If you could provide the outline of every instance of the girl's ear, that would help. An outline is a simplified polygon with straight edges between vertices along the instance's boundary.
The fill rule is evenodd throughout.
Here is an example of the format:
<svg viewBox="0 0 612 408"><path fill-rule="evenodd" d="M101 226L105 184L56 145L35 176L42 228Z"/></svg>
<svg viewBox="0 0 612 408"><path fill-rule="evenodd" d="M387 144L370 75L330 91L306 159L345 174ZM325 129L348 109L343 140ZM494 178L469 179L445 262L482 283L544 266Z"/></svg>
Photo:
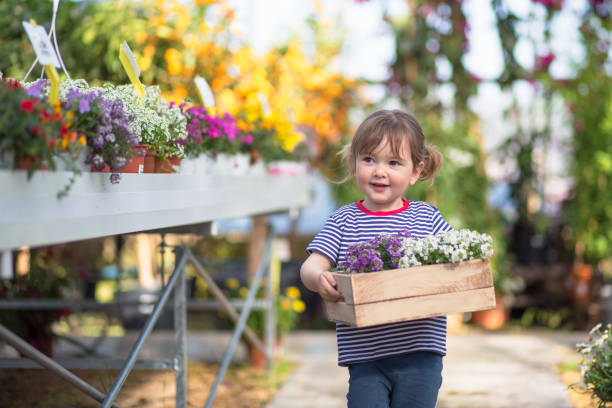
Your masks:
<svg viewBox="0 0 612 408"><path fill-rule="evenodd" d="M421 161L418 165L414 166L411 178L410 179L410 185L414 185L419 178L424 168L424 162Z"/></svg>

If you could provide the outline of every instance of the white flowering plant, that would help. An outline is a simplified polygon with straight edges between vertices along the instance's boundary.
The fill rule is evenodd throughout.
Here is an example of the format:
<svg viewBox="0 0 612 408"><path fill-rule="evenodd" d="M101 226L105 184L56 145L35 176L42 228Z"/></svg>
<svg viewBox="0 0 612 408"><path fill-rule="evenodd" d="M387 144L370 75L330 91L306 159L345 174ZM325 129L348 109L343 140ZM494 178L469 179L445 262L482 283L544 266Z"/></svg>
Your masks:
<svg viewBox="0 0 612 408"><path fill-rule="evenodd" d="M187 119L180 108L173 103L169 103L163 100L159 86L144 86L145 93L144 97L140 98L131 85L118 85L106 84L102 87L105 98L112 100L118 99L123 101L126 111L131 116L130 127L131 132L138 137L140 143L149 145L152 152L160 158L174 156L184 157L184 142L187 138Z"/></svg>
<svg viewBox="0 0 612 408"><path fill-rule="evenodd" d="M489 235L466 229L454 230L429 236L421 239L409 237L403 239L401 250L403 255L400 259L399 264L401 268L431 264L450 263L456 263L470 260L490 258L493 254L493 243L492 239Z"/></svg>
<svg viewBox="0 0 612 408"><path fill-rule="evenodd" d="M576 346L577 351L582 354L583 358L579 366L581 375L580 382L571 386L575 389L575 385L579 385L580 389L588 391L599 400L597 407L602 408L606 407L609 402L612 402L612 325L608 324L602 332L602 324L598 323L589 333L589 341L582 343L578 343Z"/></svg>
<svg viewBox="0 0 612 408"><path fill-rule="evenodd" d="M396 268L405 268L424 265L446 263L456 263L470 260L487 258L493 255L492 238L488 235L465 229L445 232L423 238L415 238L406 230L393 234L384 233L368 241L349 246L345 259L339 266L339 272L346 273L364 273Z"/></svg>

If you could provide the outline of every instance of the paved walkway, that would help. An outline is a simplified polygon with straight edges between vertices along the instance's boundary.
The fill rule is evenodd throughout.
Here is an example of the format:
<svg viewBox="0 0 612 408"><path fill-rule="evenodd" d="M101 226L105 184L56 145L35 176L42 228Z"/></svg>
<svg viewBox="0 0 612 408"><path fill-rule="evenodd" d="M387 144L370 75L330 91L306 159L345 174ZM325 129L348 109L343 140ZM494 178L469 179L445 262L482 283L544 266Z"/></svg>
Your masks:
<svg viewBox="0 0 612 408"><path fill-rule="evenodd" d="M491 332L470 331L448 337L448 354L444 360L443 383L439 396L438 408L572 408L566 388L561 382L556 367L558 363L576 361L579 357L573 350L575 343L584 340L586 336L582 333L559 333L543 331ZM293 334L285 340L285 357L301 364L266 408L304 408L308 407L327 408L347 407L345 395L348 388L348 371L336 365L336 350L335 335L331 333L302 332Z"/></svg>

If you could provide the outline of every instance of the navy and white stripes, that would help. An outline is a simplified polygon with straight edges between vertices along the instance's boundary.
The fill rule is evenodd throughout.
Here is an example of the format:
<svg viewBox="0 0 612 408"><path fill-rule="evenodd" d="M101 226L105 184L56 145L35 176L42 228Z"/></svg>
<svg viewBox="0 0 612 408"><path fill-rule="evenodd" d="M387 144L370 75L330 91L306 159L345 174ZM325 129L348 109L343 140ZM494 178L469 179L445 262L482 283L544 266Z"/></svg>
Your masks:
<svg viewBox="0 0 612 408"><path fill-rule="evenodd" d="M316 251L326 256L335 266L343 261L349 245L373 238L383 232L393 233L406 229L415 237L423 237L452 229L446 222L436 208L424 202L416 201L405 201L403 207L397 211L373 213L364 208L360 201L342 207L332 214L323 228L306 249L309 254ZM339 365L344 366L354 363L368 361L396 355L419 351L428 351L446 355L446 316L437 317L364 328L354 328L337 323L338 354Z"/></svg>

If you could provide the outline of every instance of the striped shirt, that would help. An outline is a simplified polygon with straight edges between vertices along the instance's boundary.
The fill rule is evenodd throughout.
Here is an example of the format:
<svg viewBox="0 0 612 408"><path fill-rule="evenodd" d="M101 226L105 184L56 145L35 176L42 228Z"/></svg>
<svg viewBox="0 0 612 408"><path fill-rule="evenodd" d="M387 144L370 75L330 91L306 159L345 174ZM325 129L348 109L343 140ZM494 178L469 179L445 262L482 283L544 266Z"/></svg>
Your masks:
<svg viewBox="0 0 612 408"><path fill-rule="evenodd" d="M381 233L393 233L408 229L413 237L421 238L452 229L442 217L438 209L425 202L404 200L403 208L393 211L371 212L362 205L361 201L344 206L333 213L324 226L307 248L308 255L315 251L327 256L335 267L345 259L346 250L352 244L372 239ZM336 325L338 348L338 364L342 366L419 351L426 351L446 355L446 316L437 317L361 328L355 328L341 324Z"/></svg>

